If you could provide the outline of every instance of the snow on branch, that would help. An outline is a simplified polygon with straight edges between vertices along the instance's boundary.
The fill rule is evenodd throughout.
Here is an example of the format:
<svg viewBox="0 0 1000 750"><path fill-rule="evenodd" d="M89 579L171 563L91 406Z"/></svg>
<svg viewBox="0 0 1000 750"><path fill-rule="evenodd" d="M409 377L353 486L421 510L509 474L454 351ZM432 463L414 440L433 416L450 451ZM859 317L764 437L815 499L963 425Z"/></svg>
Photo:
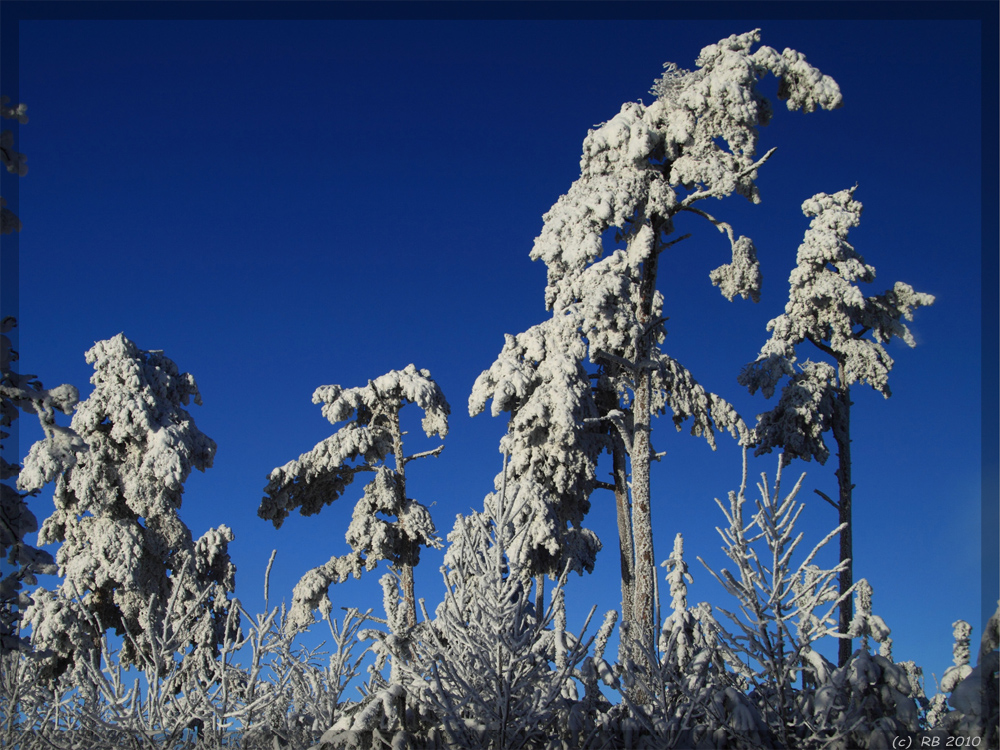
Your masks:
<svg viewBox="0 0 1000 750"><path fill-rule="evenodd" d="M314 404L323 404L322 414L333 424L350 419L356 415L359 422L364 422L370 412L375 423L380 413L399 409L405 403L414 403L425 413L421 424L427 437L437 436L446 437L448 431L447 418L451 411L440 389L430 376L429 370L419 370L411 364L402 370L392 371L370 381L367 386L344 390L338 385L323 386L315 390L312 400Z"/></svg>
<svg viewBox="0 0 1000 750"><path fill-rule="evenodd" d="M258 516L273 523L278 529L292 510L299 509L302 515L312 515L342 496L359 471L369 471L371 465L385 459L392 451L391 439L385 432L354 423L343 426L335 435L321 441L310 451L301 455L298 459L272 470L258 512ZM361 458L365 462L358 467L348 463Z"/></svg>
<svg viewBox="0 0 1000 750"><path fill-rule="evenodd" d="M755 455L769 453L778 447L790 458L794 457L808 461L814 458L821 464L825 463L831 453L823 440L823 434L831 428L836 407L833 388L836 381L836 370L826 363L806 361L801 371L793 371L781 394L778 404L770 411L760 414L754 432ZM740 383L751 382L746 375L741 375ZM775 368L783 375L785 370ZM765 374L761 380L769 376Z"/></svg>
<svg viewBox="0 0 1000 750"><path fill-rule="evenodd" d="M655 355L655 368L653 372L653 413L665 414L668 408L672 413L672 420L677 430L681 430L682 423L689 418L693 418L691 434L697 437L704 437L712 448L716 448L715 435L717 430L724 430L743 443L748 442L750 434L744 422L731 404L715 394L708 392L695 381L691 373L674 359L658 351Z"/></svg>

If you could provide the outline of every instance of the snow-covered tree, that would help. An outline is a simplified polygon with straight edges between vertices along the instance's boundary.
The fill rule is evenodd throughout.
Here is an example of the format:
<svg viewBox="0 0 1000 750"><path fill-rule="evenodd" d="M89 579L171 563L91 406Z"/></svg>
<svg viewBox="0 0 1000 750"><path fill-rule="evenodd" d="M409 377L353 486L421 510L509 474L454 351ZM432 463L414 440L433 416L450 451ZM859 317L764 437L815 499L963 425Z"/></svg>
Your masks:
<svg viewBox="0 0 1000 750"><path fill-rule="evenodd" d="M912 348L916 344L904 320L911 321L914 308L932 304L935 298L899 281L883 294L865 297L858 285L874 281L875 271L847 240L849 230L859 224L862 206L854 197L855 187L830 195L820 193L803 203L802 213L813 218L798 250L797 265L789 277L790 291L785 313L767 323L771 336L756 359L742 370L738 381L753 393L759 389L770 399L781 379L788 377L774 409L759 416L755 434L758 455L780 447L786 456L824 463L830 454L822 435L831 430L838 449L837 476L839 492L837 502L823 495L838 511L841 526L840 557L845 564L840 574L840 592L847 592L853 584L852 484L850 442L850 387L856 383L867 384L888 399L891 393L887 379L894 363L885 346L895 336ZM841 601L840 630L846 633L852 618L849 596ZM799 344L811 343L811 353L822 355L820 361L800 360ZM841 642L839 661L843 666L853 651L850 639Z"/></svg>
<svg viewBox="0 0 1000 750"><path fill-rule="evenodd" d="M12 463L0 454L0 540L0 561L3 565L0 581L0 653L26 645L18 635L20 619L29 599L21 586L37 584L37 574L55 574L58 570L49 552L34 547L25 541L25 536L38 530L37 519L25 502L29 494L23 494L6 481L16 478L21 471L20 463ZM15 318L7 317L0 324L0 441L11 437L7 431L18 417L20 410L37 414L46 438L68 456L85 449L82 441L70 430L56 424L54 415L57 410L69 415L78 402L78 391L74 386L65 384L47 391L34 375L17 373L13 366L18 357L8 336L16 325Z"/></svg>
<svg viewBox="0 0 1000 750"><path fill-rule="evenodd" d="M0 135L0 161L9 173L23 176L27 174L28 169L25 155L16 151L14 147L14 134L12 130L1 130ZM4 199L0 196L0 235L22 230L21 220L7 207ZM27 123L26 106L22 102L16 106L11 106L9 97L3 96L0 100L0 118L15 120L21 124Z"/></svg>
<svg viewBox="0 0 1000 750"><path fill-rule="evenodd" d="M500 451L510 458L507 466L506 491L510 507L519 510L509 521L522 530L509 540L507 553L516 559L521 569L536 577L545 575L556 580L568 567L576 572L591 571L600 543L595 533L582 527L595 481L594 468L603 445L600 437L585 427L585 421L596 416L588 376L582 364L586 346L577 332L550 319L516 336L508 335L502 352L492 367L477 378L468 404L471 416L483 411L491 398L493 417L505 411L511 415L507 434L501 441ZM494 487L499 492L502 475L497 476ZM495 495L488 502L498 501Z"/></svg>
<svg viewBox="0 0 1000 750"><path fill-rule="evenodd" d="M711 573L738 604L736 612L717 607L735 627L733 636L720 627L717 632L731 667L744 679L751 700L781 747L809 746L839 738L816 721L811 702L816 686L826 683L834 667L814 648L819 640L834 633L834 615L839 601L835 580L844 564L826 570L814 563L818 554L844 527L836 527L795 564L792 559L803 537L794 528L805 506L795 500L806 474L782 497L782 470L787 462L781 457L772 487L765 473L757 485L760 495L751 518L746 519L747 461L744 449L743 474L739 492L730 492L727 506L715 500L726 517L727 527L717 529L724 543L723 550L736 569Z"/></svg>
<svg viewBox="0 0 1000 750"><path fill-rule="evenodd" d="M328 602L327 593L330 585L375 568L381 560L387 561L402 575L406 618L411 627L417 623L412 571L423 546L441 546L427 507L406 496L405 466L416 458L439 454L443 447L409 456L403 452L403 433L400 426L400 409L412 402L424 411L422 426L426 436L447 436L450 408L442 392L427 370L419 370L412 364L401 370L388 372L364 386L345 390L338 385L321 386L313 394L313 403L323 404L322 413L331 423L348 422L333 435L317 444L312 450L272 471L257 514L279 528L290 512L298 508L303 516L315 514L344 494L358 472L374 473L355 509L345 537L352 551L307 572L295 587L289 619L300 626L310 623L314 609ZM393 458L391 469L386 459Z"/></svg>
<svg viewBox="0 0 1000 750"><path fill-rule="evenodd" d="M173 657L153 652L153 633L161 630L165 618L184 621L184 648L191 648L189 663L196 667L214 659L234 620L229 617L235 572L227 551L234 534L224 525L212 529L196 540L179 516L184 484L192 469L211 468L217 445L198 428L183 405L202 402L194 378L159 351L143 351L122 334L98 343L85 354L87 362L94 365L93 392L75 411L70 428L88 447L79 452L66 431L54 431L32 446L18 480L19 489L31 492L54 480L54 513L43 523L38 538L41 545L61 542L56 558L64 582L57 590L36 589L24 618L32 627L33 647L49 653L51 674L56 675L86 659L96 666L102 632L113 630L124 637L121 658L126 665Z"/></svg>
<svg viewBox="0 0 1000 750"><path fill-rule="evenodd" d="M650 503L651 417L670 411L677 429L690 417L693 433L713 442L718 429L740 436L746 429L729 403L703 389L686 369L662 350L664 299L657 289L659 255L680 240L668 241L676 217L686 212L706 219L729 238L733 260L710 273L711 280L729 300L738 295L756 300L759 293L760 275L753 243L695 205L704 200L740 194L756 204L760 199L754 180L758 169L771 155L757 156L758 127L767 123L772 115L770 104L758 89L758 82L770 72L780 79L778 94L791 110L833 109L842 103L838 86L793 50L752 49L761 39L758 31L733 36L702 49L695 71L683 71L670 64L653 89L656 99L649 105L627 102L616 117L590 132L584 141L580 176L544 217L545 223L530 255L549 267L545 300L556 326L566 326L586 343L576 349L601 368L603 413L597 415L617 430L631 467L631 518L619 526L631 525L633 550L622 549L623 577L630 575L626 561L633 560L634 584L622 587L632 606L622 605L633 619L632 636L651 644L654 632L654 562ZM617 230L617 249L604 247L610 229ZM627 503L618 498L619 512L628 512ZM621 544L631 541L621 532Z"/></svg>

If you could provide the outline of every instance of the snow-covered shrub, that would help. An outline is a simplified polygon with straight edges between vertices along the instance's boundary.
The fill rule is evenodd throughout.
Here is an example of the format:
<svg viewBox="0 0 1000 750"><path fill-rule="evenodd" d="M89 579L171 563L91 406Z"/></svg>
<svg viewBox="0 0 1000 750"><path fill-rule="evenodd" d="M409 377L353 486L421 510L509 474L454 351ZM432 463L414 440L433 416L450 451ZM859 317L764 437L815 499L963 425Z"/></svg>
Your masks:
<svg viewBox="0 0 1000 750"><path fill-rule="evenodd" d="M933 735L980 739L983 747L996 747L1000 739L1000 653L1000 605L992 615L982 636L976 667L971 666L970 642L971 626L962 620L954 622L954 665L945 671L939 685L939 692L931 699L927 719Z"/></svg>
<svg viewBox="0 0 1000 750"><path fill-rule="evenodd" d="M240 607L239 612L249 625L244 635L234 628L220 645L218 658L198 671L185 668L183 659L143 664L141 670L124 663L106 632L100 637L98 665L88 661L54 680L47 678L44 661L32 652L5 655L0 676L0 746L32 750L36 748L133 747L138 750L223 747L239 747L251 750L272 750L276 747L304 748L316 742L324 729L339 719L344 688L356 677L368 649L359 650L358 632L367 616L351 609L339 624L325 611L334 650L328 653L295 645L303 631L289 623L285 606L269 608L265 592L265 613L252 616ZM184 622L168 617L159 631L151 634L152 654L170 653L183 638ZM81 617L94 616L82 608Z"/></svg>
<svg viewBox="0 0 1000 750"><path fill-rule="evenodd" d="M0 517L0 559L4 564L0 582L0 654L15 648L24 648L28 645L19 635L22 615L30 600L22 586L36 584L38 574L56 574L57 568L51 554L25 543L25 536L38 530L37 519L25 502L26 498L38 492L21 493L6 481L17 477L22 471L17 459L11 462L0 452ZM14 317L6 317L0 324L0 451L4 451L3 441L11 436L7 431L18 417L21 410L37 415L45 435L61 451L69 457L86 448L73 431L55 423L55 410L71 414L78 401L78 390L66 384L46 391L34 375L17 373L13 368L18 356L8 335L17 326Z"/></svg>
<svg viewBox="0 0 1000 750"><path fill-rule="evenodd" d="M64 582L56 591L36 590L24 618L32 627L32 646L47 652L51 677L89 661L90 669L98 669L100 635L110 629L125 637L120 658L127 666L171 659L173 653L154 653L153 634L161 632L171 617L186 623L178 649L191 647L187 660L193 668L205 667L217 657L219 647L238 625L227 596L233 591L235 570L227 550L233 534L225 525L208 531L196 541L179 516L184 483L193 469L210 469L217 445L198 428L183 405L202 402L194 378L159 351L143 351L122 334L98 343L86 353L86 360L95 366L92 395L77 407L71 423L72 436L53 430L32 446L17 483L20 489L33 492L54 480L54 511L39 530L39 544L61 543L56 558ZM76 450L76 435L87 445L87 450Z"/></svg>
<svg viewBox="0 0 1000 750"><path fill-rule="evenodd" d="M438 454L442 448L409 456L404 455L399 413L405 404L414 403L424 411L422 426L426 436L447 436L450 408L441 390L427 370L419 370L412 364L400 371L392 371L371 381L365 386L346 390L337 385L322 386L313 393L313 403L323 404L322 413L332 424L348 421L342 428L297 459L272 470L257 514L279 528L290 512L298 508L302 515L312 515L342 496L358 472L374 472L374 478L365 487L345 536L352 551L307 572L295 587L290 615L292 622L302 627L312 621L314 610L328 605L329 586L374 569L382 559L389 562L403 577L406 616L411 627L417 622L412 567L418 563L422 546L441 546L427 507L406 496L405 464L419 457ZM392 469L385 461L392 455Z"/></svg>

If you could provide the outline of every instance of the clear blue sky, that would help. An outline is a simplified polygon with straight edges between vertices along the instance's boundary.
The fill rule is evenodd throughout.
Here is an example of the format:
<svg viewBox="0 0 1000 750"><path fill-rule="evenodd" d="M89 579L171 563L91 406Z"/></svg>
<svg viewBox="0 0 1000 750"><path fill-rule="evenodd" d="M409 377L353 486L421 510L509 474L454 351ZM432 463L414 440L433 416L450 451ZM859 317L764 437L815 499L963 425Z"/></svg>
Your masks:
<svg viewBox="0 0 1000 750"><path fill-rule="evenodd" d="M354 386L411 362L432 372L453 407L444 454L410 465L408 492L431 508L442 537L458 514L479 507L502 463L497 448L505 420L466 415L473 379L495 360L504 338L544 319L545 268L527 258L544 214L577 176L581 144L589 128L614 116L624 101L644 100L664 61L691 68L701 46L761 26L764 45L795 48L842 86L844 108L806 116L779 108L760 145L779 149L759 175L763 205L728 200L712 210L756 242L766 284L760 304L724 301L707 276L728 257L727 241L704 222L677 227L694 235L662 262L661 285L670 319L665 349L751 420L770 403L739 388L735 377L766 340L766 322L784 310L787 277L807 223L799 207L808 196L854 186L866 212L850 240L877 271L874 294L901 280L938 297L912 324L917 349L893 343L892 399L854 388L855 576L872 582L875 611L891 626L896 660L914 659L926 669L928 693L951 661L951 624L963 617L981 634L981 468L982 86L978 21L701 21L20 21L19 99L30 107L19 137L31 171L19 183L20 365L50 387L67 381L90 393L85 350L122 331L143 349L160 349L197 379L205 405L189 407L197 425L219 445L215 467L188 482L181 516L197 535L222 522L233 528L238 595L251 610L261 608L263 571L272 547L277 549L271 599L289 598L300 575L346 549L343 534L361 486L313 518L290 517L279 531L255 515L268 473L334 432L309 397L320 384ZM694 556L722 568L716 504L740 480L740 453L726 437L717 452L662 420L652 438L667 454L653 475L656 556L665 560L679 531L695 578L688 601L732 606ZM601 613L620 604L613 498L598 491L588 521L605 543L594 575L569 582L570 626L576 630L592 603ZM793 463L790 474L806 471L805 545L836 525L835 512L812 491L836 492L831 465ZM334 606L382 607L376 573L331 589ZM417 593L432 609L442 598L441 553L429 552L416 572ZM413 414L408 448L428 448ZM776 468L774 456L752 462L751 476ZM41 521L52 505L45 494L31 503ZM21 456L37 435L23 419Z"/></svg>

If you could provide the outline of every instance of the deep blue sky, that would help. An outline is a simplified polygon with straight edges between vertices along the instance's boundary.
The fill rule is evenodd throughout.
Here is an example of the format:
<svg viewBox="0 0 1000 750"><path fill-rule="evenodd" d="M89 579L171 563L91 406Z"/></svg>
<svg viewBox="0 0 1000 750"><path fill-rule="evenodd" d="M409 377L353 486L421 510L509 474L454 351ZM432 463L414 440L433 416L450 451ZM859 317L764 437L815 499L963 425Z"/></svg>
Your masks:
<svg viewBox="0 0 1000 750"><path fill-rule="evenodd" d="M87 397L91 372L82 355L94 342L123 332L143 349L161 349L197 379L205 405L189 408L199 427L220 445L214 468L189 480L181 516L197 535L222 522L233 528L239 598L251 609L260 608L264 566L276 547L271 599L287 598L302 573L347 549L342 537L361 486L315 517L291 517L279 531L255 516L268 473L334 432L309 397L320 384L354 386L410 362L431 370L453 407L444 455L410 465L408 491L431 508L442 537L458 514L479 506L502 462L496 447L505 421L466 415L473 379L495 360L504 338L542 320L545 268L527 258L545 213L577 176L581 143L589 128L614 116L624 101L650 101L648 90L666 60L691 69L700 47L760 26L764 45L795 48L842 86L844 108L805 116L780 106L760 145L779 149L760 173L761 206L734 199L709 209L756 242L766 282L761 303L726 302L707 278L728 257L728 242L703 221L677 227L694 234L660 263L669 334L664 348L750 420L770 404L741 390L734 378L765 342L767 321L782 312L795 251L808 224L799 207L806 197L855 185L866 212L850 239L877 271L874 294L901 280L938 297L912 324L917 349L893 343L892 399L854 388L855 574L874 586L874 607L893 630L895 660L914 659L926 669L928 693L951 661L951 624L963 617L981 634L981 446L981 95L979 23L951 21L365 21L258 22L230 21L21 21L18 88L31 120L18 135L31 172L20 180L20 366L50 386L71 382ZM688 599L733 607L694 556L722 568L715 503L740 482L740 453L726 437L716 452L663 420L654 431L655 447L668 453L653 475L656 558L665 559L680 531L695 580ZM605 542L595 574L569 583L570 627L577 628L592 603L601 613L620 604L613 499L598 491L589 523ZM812 491L836 492L831 465L793 464L790 475L805 470L804 544L817 541L836 523L835 512ZM335 606L382 607L377 574L331 589ZM432 608L441 600L440 553L429 552L417 571L417 593ZM413 413L409 449L427 448ZM776 468L774 456L752 462L751 476ZM44 495L33 502L40 521L52 505ZM24 419L21 456L35 436Z"/></svg>

